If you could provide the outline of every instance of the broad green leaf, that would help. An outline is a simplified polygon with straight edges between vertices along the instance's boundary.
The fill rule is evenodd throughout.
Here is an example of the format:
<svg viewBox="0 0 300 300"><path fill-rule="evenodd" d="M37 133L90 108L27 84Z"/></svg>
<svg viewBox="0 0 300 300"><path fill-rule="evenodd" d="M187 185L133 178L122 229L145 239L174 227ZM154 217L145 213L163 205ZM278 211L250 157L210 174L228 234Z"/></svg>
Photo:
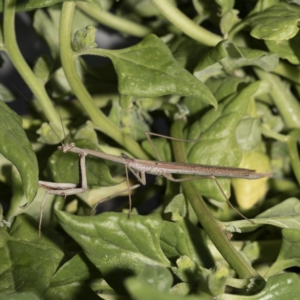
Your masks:
<svg viewBox="0 0 300 300"><path fill-rule="evenodd" d="M7 294L9 295L1 294L0 292L0 299L3 300L39 300L40 298L33 293L31 292L23 292L25 293L15 292L17 293Z"/></svg>
<svg viewBox="0 0 300 300"><path fill-rule="evenodd" d="M172 39L171 41L167 43L168 46L172 52L174 57L180 65L189 71L192 72L195 66L198 62L201 57L210 50L210 48L204 45L199 44L199 43L192 39L186 36L180 36Z"/></svg>
<svg viewBox="0 0 300 300"><path fill-rule="evenodd" d="M207 247L203 231L193 225L188 219L184 218L183 220L175 223L169 222L163 222L162 230L160 238L161 240L161 246L166 256L172 261L176 260L182 256L186 256L198 264L203 265L207 267L211 267L214 265L213 260L209 251Z"/></svg>
<svg viewBox="0 0 300 300"><path fill-rule="evenodd" d="M283 270L292 267L300 267L300 257L299 253L300 241L300 230L296 229L283 229L282 232L282 238L283 236L280 252L275 263L272 265L268 273L269 276L277 274Z"/></svg>
<svg viewBox="0 0 300 300"><path fill-rule="evenodd" d="M28 2L26 4L26 9L29 10L38 8L42 8L50 6L55 4L64 2L64 0L28 0ZM78 1L92 3L96 5L101 9L102 9L102 7L101 0L71 0L75 2L77 2Z"/></svg>
<svg viewBox="0 0 300 300"><path fill-rule="evenodd" d="M92 217L84 217L74 216L64 212L56 210L55 212L60 224L63 228L82 248L84 252L91 262L99 269L107 283L119 293L124 293L123 280L127 277L139 273L146 265L155 265L167 267L171 264L165 256L160 246L160 238L163 222L156 215L144 217L132 214L130 218L125 214L117 213L105 213Z"/></svg>
<svg viewBox="0 0 300 300"><path fill-rule="evenodd" d="M199 80L204 81L208 79L213 76L222 75L232 74L234 70L242 67L249 66L256 66L268 72L272 71L276 67L278 63L278 58L277 54L265 52L265 51L235 46L231 41L225 40L220 42L212 49L208 53L203 56L194 70L194 74Z"/></svg>
<svg viewBox="0 0 300 300"><path fill-rule="evenodd" d="M0 257L1 262L0 279L0 293L26 292L31 291L35 293L39 298L46 292L50 285L51 278L56 271L64 255L61 250L62 242L54 231L47 233L43 232L42 238L38 236L37 223L32 218L24 214L16 217L11 229L7 231L5 228L0 228Z"/></svg>
<svg viewBox="0 0 300 300"><path fill-rule="evenodd" d="M300 20L300 10L299 6L293 4L289 4L281 2L280 4L272 6L264 11L251 16L244 21L250 25L252 29L250 35L258 39L271 40L277 41L288 40L294 37L299 31L298 24Z"/></svg>
<svg viewBox="0 0 300 300"><path fill-rule="evenodd" d="M87 121L86 123L77 130L75 135L74 138L76 140L84 139L89 141L95 144L99 143L98 142L97 134L91 121Z"/></svg>
<svg viewBox="0 0 300 300"><path fill-rule="evenodd" d="M101 49L100 54L109 57L112 61L118 75L119 83L119 92L124 95L129 95L137 97L156 97L173 94L183 96L195 96L201 101L208 103L216 107L217 105L216 100L206 86L186 70L179 65L168 48L161 39L152 34L139 43L129 48L118 50L112 50L110 51Z"/></svg>
<svg viewBox="0 0 300 300"><path fill-rule="evenodd" d="M82 281L91 280L98 278L101 278L101 274L97 268L89 261L83 252L81 252L73 257L64 264L54 275L51 280L51 287L59 286L63 286Z"/></svg>
<svg viewBox="0 0 300 300"><path fill-rule="evenodd" d="M273 6L280 4L281 0L258 0L255 5L254 9L249 13L249 15L253 15L261 12L264 11Z"/></svg>
<svg viewBox="0 0 300 300"><path fill-rule="evenodd" d="M299 49L300 45L300 35L298 32L293 38L286 40L275 40L277 41L271 40L265 40L265 42L268 48L271 52L277 53L279 57L283 59L287 59L291 64L298 65L300 62L300 55L297 49Z"/></svg>
<svg viewBox="0 0 300 300"><path fill-rule="evenodd" d="M15 98L14 94L6 87L2 84L0 84L0 101L7 102L12 102ZM0 59L1 61L1 57Z"/></svg>
<svg viewBox="0 0 300 300"><path fill-rule="evenodd" d="M146 265L143 270L139 273L138 278L150 284L156 288L160 291L168 292L171 287L173 282L173 278L170 272L167 268L160 266L158 266Z"/></svg>
<svg viewBox="0 0 300 300"><path fill-rule="evenodd" d="M73 283L59 286L51 287L47 291L43 298L43 299L48 300L63 300L67 299L78 300L86 299L91 300L99 300L103 299L99 297L96 292L93 291L86 283L82 282L75 282Z"/></svg>
<svg viewBox="0 0 300 300"><path fill-rule="evenodd" d="M28 204L32 202L37 191L38 185L38 166L36 157L22 127L22 121L20 117L7 106L4 102L0 101L0 153L7 159L12 162L18 170L21 176L23 184L24 192L27 198Z"/></svg>
<svg viewBox="0 0 300 300"><path fill-rule="evenodd" d="M255 300L270 299L274 300L293 299L298 299L299 295L299 287L300 283L299 276L294 273L285 273L287 274L282 274L270 277L267 282L265 288L259 293L255 295L250 296L234 295L225 294L219 299L245 300Z"/></svg>
<svg viewBox="0 0 300 300"><path fill-rule="evenodd" d="M211 110L206 113L200 120L196 122L190 127L188 138L192 140L197 138L201 132L201 137L199 141L195 143L188 143L187 148L189 147L188 158L189 163L218 166L239 167L243 154L243 150L239 145L237 140L236 131L241 121L244 117L249 116L248 109L252 99L264 91L264 83L257 81L244 88L237 94L230 96L221 103L217 111ZM225 201L224 196L214 181L210 179L203 179L195 181L197 188L202 195L220 201ZM228 198L230 194L230 180L221 178L218 181ZM250 143L244 141L247 145L252 143ZM250 135L249 139L252 139Z"/></svg>
<svg viewBox="0 0 300 300"><path fill-rule="evenodd" d="M230 231L235 232L234 227L237 228L243 232L253 231L259 227L263 225L270 225L285 229L291 229L300 230L300 201L295 198L290 198L258 215L253 219L254 223L253 224L246 220L242 221L235 221L228 223L225 222L221 224L227 225L233 224L232 231L229 226L228 229Z"/></svg>
<svg viewBox="0 0 300 300"><path fill-rule="evenodd" d="M58 182L65 182L79 184L80 186L80 173L79 158L78 154L72 153L70 152L64 153L61 151L56 151L48 160L47 174L53 181ZM87 180L89 185L104 186L109 186L114 185L120 183L119 181L115 180L111 177L109 169L105 163L100 158L92 156L88 156L86 159L86 164ZM76 140L76 146L80 148L84 148L97 151L101 151L99 147L95 144L87 140Z"/></svg>
<svg viewBox="0 0 300 300"><path fill-rule="evenodd" d="M242 119L237 126L236 131L236 138L237 142L242 150L245 151L250 151L256 147L261 141L260 123L258 119L248 117L243 119Z"/></svg>
<svg viewBox="0 0 300 300"><path fill-rule="evenodd" d="M132 97L121 95L120 100L118 101L113 101L111 109L109 115L110 120L119 127L121 127L123 132L128 135L130 135L137 141L145 139L145 132L151 131L150 130L149 126L142 116L145 111L137 107L132 105ZM128 98L128 107L122 107L121 103L123 98ZM141 98L140 101L144 101Z"/></svg>
<svg viewBox="0 0 300 300"><path fill-rule="evenodd" d="M237 23L241 21L238 17L239 11L234 9L233 9L223 14L223 15L220 21L220 27L222 34L226 36L230 31Z"/></svg>
<svg viewBox="0 0 300 300"><path fill-rule="evenodd" d="M166 138L154 138L150 136L152 142L155 149L160 157L162 161L172 161L172 151L170 145L170 144ZM147 139L142 142L142 146L147 152L149 154L156 160L160 160L157 156L148 139ZM145 132L144 134L144 139L145 137Z"/></svg>
<svg viewBox="0 0 300 300"><path fill-rule="evenodd" d="M242 179L236 178L232 179L232 184L238 205L243 209L249 209L253 207L256 203L264 197L268 189L266 182L270 178L266 177L261 179L253 180ZM239 165L240 168L244 168L254 170L258 172L265 172L271 170L270 161L269 157L263 152L259 150L255 150L243 153L243 157Z"/></svg>
<svg viewBox="0 0 300 300"><path fill-rule="evenodd" d="M61 142L64 138L64 133L61 126L56 123L49 122L51 123L43 123L39 129L37 130L37 134L41 135L40 136L37 141L45 144L53 145L61 143Z"/></svg>
<svg viewBox="0 0 300 300"><path fill-rule="evenodd" d="M160 291L148 283L138 278L128 278L125 283L127 289L131 296L136 300L151 300L155 299L164 300L184 300L182 299L191 300L199 300L199 296L188 296L184 297ZM207 299L205 298L200 298L205 300Z"/></svg>
<svg viewBox="0 0 300 300"><path fill-rule="evenodd" d="M174 221L178 221L183 219L187 214L187 204L183 194L181 193L179 194L178 194L174 197L172 199L165 208L164 213L171 213L171 220Z"/></svg>
<svg viewBox="0 0 300 300"><path fill-rule="evenodd" d="M234 1L232 0L216 0L216 2L220 7L221 12L219 12L219 13L221 17L220 24L220 28L223 35L229 32L235 24L239 22L241 20L236 16L239 14L239 10L233 9L234 5Z"/></svg>
<svg viewBox="0 0 300 300"><path fill-rule="evenodd" d="M33 70L35 75L39 78L42 83L43 84L44 84L48 81L49 75L53 66L52 65L51 61L49 56L44 55L40 57L39 57L34 66L34 68Z"/></svg>

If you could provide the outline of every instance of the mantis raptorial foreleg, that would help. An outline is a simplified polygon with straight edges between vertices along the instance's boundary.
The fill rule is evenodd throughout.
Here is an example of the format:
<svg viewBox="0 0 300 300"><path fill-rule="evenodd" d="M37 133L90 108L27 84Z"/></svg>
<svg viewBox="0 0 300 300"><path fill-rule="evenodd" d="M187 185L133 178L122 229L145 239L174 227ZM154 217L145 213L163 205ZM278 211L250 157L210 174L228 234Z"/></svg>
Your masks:
<svg viewBox="0 0 300 300"><path fill-rule="evenodd" d="M41 236L41 229L43 213L43 209L48 195L51 194L56 195L60 195L65 197L70 195L79 194L85 192L87 189L86 165L86 154L82 153L79 154L80 158L80 163L81 183L81 187L76 189L76 185L71 183L55 183L51 182L39 181L39 186L45 189L46 189L40 208L39 233L39 236Z"/></svg>

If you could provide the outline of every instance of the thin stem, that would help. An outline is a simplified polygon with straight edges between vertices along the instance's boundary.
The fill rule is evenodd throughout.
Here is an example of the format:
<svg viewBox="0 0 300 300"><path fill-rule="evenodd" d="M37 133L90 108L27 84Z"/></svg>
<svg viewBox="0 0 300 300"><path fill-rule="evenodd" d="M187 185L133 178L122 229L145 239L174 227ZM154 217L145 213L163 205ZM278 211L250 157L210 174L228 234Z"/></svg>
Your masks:
<svg viewBox="0 0 300 300"><path fill-rule="evenodd" d="M254 68L255 72L259 78L264 80L271 84L272 88L270 94L274 103L279 111L287 127L292 128L300 128L300 107L299 103L295 97L293 96L288 87L279 77L273 74L264 71L258 68Z"/></svg>
<svg viewBox="0 0 300 300"><path fill-rule="evenodd" d="M214 46L223 39L221 37L205 29L194 22L181 12L178 8L173 5L167 0L151 0L152 4L159 10L161 14L180 30L193 39L205 45Z"/></svg>
<svg viewBox="0 0 300 300"><path fill-rule="evenodd" d="M300 84L300 72L298 68L298 66L292 65L286 62L280 61L276 67L273 71L273 73L277 74L288 79L297 84Z"/></svg>
<svg viewBox="0 0 300 300"><path fill-rule="evenodd" d="M299 186L300 184L300 161L298 151L298 142L300 139L300 130L298 129L291 131L288 136L288 140L287 145L292 167L295 175L297 179Z"/></svg>
<svg viewBox="0 0 300 300"><path fill-rule="evenodd" d="M260 279L260 276L243 257L237 251L230 242L224 232L218 224L207 207L203 199L199 194L196 187L192 181L182 182L183 192L191 205L199 221L207 234L215 246L225 259L242 279L249 279L255 277ZM187 160L183 144L177 141L172 141L175 159L180 162L187 162ZM171 129L171 135L177 138L184 139L182 132L186 122L178 120L179 121L175 121Z"/></svg>
<svg viewBox="0 0 300 300"><path fill-rule="evenodd" d="M59 40L60 42L60 50L62 66L64 70L66 77L74 93L90 117L95 126L101 129L106 134L131 152L134 156L147 159L148 157L139 145L129 136L122 133L120 129L105 116L98 108L95 104L92 98L81 81L76 69L76 59L77 55L73 52L71 45L72 22L76 2L63 2L60 24Z"/></svg>
<svg viewBox="0 0 300 300"><path fill-rule="evenodd" d="M126 33L138 37L144 37L153 31L149 28L140 24L135 23L129 20L127 20L109 12L105 11L101 11L97 6L90 3L78 2L77 7L85 13L94 19L98 22L116 30L120 32Z"/></svg>
<svg viewBox="0 0 300 300"><path fill-rule="evenodd" d="M289 137L278 133L273 130L270 129L263 125L261 127L261 132L264 136L275 139L275 140L286 143L288 141Z"/></svg>
<svg viewBox="0 0 300 300"><path fill-rule="evenodd" d="M16 40L15 27L15 8L16 0L4 0L4 11L3 18L4 16L3 27L4 45L6 49L6 52L10 58L11 61L17 70L31 90L35 97L39 102L44 113L46 118L51 122L60 126L60 120L54 108L50 99L47 94L45 89L43 85L35 75L26 62L20 51Z"/></svg>

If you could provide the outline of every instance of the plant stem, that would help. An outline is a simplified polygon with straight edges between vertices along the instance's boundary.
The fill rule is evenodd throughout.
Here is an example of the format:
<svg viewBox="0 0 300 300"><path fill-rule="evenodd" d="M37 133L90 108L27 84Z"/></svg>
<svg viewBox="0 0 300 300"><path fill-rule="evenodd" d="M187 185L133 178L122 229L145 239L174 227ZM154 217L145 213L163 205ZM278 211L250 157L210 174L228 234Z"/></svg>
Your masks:
<svg viewBox="0 0 300 300"><path fill-rule="evenodd" d="M11 61L17 70L31 90L35 97L39 102L41 106L47 120L59 126L61 125L60 119L55 110L50 99L47 94L45 89L43 85L35 75L26 62L20 51L16 40L15 27L15 8L16 0L5 0L4 2L3 27L4 45L7 53Z"/></svg>
<svg viewBox="0 0 300 300"><path fill-rule="evenodd" d="M91 121L107 135L123 146L136 157L144 159L147 159L148 157L136 141L135 141L128 135L123 134L120 129L107 118L98 108L90 95L81 81L76 69L76 59L77 55L73 52L71 44L72 21L76 3L74 2L63 2L60 24L59 40L60 42L60 50L62 66L68 81L74 93L90 117Z"/></svg>
<svg viewBox="0 0 300 300"><path fill-rule="evenodd" d="M221 37L205 29L194 22L181 12L178 8L174 6L167 0L151 0L152 4L162 13L164 17L180 30L193 39L205 45L210 46L214 46L223 39Z"/></svg>
<svg viewBox="0 0 300 300"><path fill-rule="evenodd" d="M270 94L274 103L279 111L285 123L288 128L300 128L300 107L299 103L289 90L289 86L282 81L279 77L273 74L264 71L258 68L254 68L255 72L259 78L266 81L271 84L272 88Z"/></svg>
<svg viewBox="0 0 300 300"><path fill-rule="evenodd" d="M299 185L300 183L300 161L298 151L298 142L300 139L300 131L299 129L295 129L289 133L288 138L287 145L292 167L295 175Z"/></svg>
<svg viewBox="0 0 300 300"><path fill-rule="evenodd" d="M281 61L279 61L279 63L273 71L273 73L277 74L288 79L297 84L300 84L300 72L297 66Z"/></svg>
<svg viewBox="0 0 300 300"><path fill-rule="evenodd" d="M140 24L135 23L129 20L127 20L116 15L110 13L106 11L101 11L97 6L90 3L84 2L78 2L77 5L82 11L94 19L98 22L116 30L120 32L126 33L138 37L144 37L153 31L149 28Z"/></svg>
<svg viewBox="0 0 300 300"><path fill-rule="evenodd" d="M187 198L204 230L215 246L225 259L237 273L241 279L260 278L260 276L243 257L238 252L232 245L223 231L216 221L206 205L203 199L199 194L196 187L192 181L182 182L183 192L186 198ZM183 144L182 142L172 141L174 152L175 160L179 162L187 162L187 160ZM171 129L171 135L179 139L184 139L183 134L183 129L186 123L183 121L179 120L175 121Z"/></svg>

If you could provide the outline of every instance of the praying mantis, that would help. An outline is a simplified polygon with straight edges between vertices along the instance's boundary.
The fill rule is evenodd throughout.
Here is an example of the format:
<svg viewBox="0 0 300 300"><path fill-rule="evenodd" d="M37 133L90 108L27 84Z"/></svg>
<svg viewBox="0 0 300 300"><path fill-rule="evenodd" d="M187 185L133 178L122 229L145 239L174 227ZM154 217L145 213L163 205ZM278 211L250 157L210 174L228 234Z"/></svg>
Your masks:
<svg viewBox="0 0 300 300"><path fill-rule="evenodd" d="M172 162L164 162L157 152L151 140L150 135L161 136L163 135L147 132L145 134L159 161L149 160L134 159L123 153L119 156L112 155L102 152L76 147L75 143L66 144L58 147L59 150L65 153L70 152L77 153L80 158L81 186L77 188L75 184L67 183L55 183L40 181L38 186L45 188L46 192L43 198L40 210L39 235L41 235L41 231L43 208L48 194L60 195L65 196L82 193L87 190L86 163L86 156L89 155L125 165L125 171L127 183L127 189L123 190L97 202L92 211L92 213L99 203L111 198L127 190L129 197L129 213L131 209L131 190L138 188L140 184L135 185L130 187L129 182L129 170L142 185L146 185L145 173L161 176L171 181L179 182L209 178L214 181L222 193L229 205L241 215L245 219L249 220L235 209L228 199L216 178L219 177L253 179L259 179L265 177L272 177L271 172L259 173L254 170L239 168L213 166L207 165ZM171 174L179 174L196 175L195 177L183 178L174 178ZM171 139L179 141L191 142L191 140L182 140L171 137L162 136Z"/></svg>

